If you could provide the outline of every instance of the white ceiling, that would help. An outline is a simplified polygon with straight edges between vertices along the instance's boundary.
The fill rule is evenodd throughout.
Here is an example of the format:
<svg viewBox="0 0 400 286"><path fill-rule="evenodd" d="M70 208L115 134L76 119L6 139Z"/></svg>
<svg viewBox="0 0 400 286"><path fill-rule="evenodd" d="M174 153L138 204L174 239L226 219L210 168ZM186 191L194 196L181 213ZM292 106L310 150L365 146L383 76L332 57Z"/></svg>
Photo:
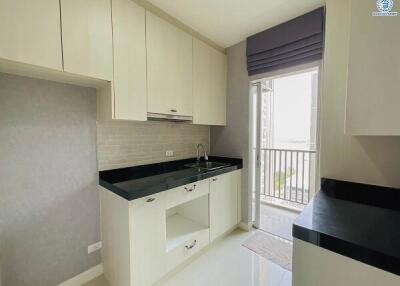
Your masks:
<svg viewBox="0 0 400 286"><path fill-rule="evenodd" d="M148 0L148 1L214 42L224 48L229 47L244 40L251 35L305 13L323 5L324 0Z"/></svg>

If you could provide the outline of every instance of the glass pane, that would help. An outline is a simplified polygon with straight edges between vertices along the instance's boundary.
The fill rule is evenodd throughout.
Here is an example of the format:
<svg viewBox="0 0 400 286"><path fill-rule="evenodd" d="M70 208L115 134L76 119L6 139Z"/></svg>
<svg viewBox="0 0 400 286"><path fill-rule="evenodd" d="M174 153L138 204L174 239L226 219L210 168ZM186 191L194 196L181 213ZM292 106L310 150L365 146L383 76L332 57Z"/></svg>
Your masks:
<svg viewBox="0 0 400 286"><path fill-rule="evenodd" d="M272 98L269 100L271 105L268 110L270 114L264 116L270 118L271 121L265 133L269 133L268 147L273 148L299 150L316 150L317 101L318 85L318 70L314 70L298 74L277 78L272 80Z"/></svg>

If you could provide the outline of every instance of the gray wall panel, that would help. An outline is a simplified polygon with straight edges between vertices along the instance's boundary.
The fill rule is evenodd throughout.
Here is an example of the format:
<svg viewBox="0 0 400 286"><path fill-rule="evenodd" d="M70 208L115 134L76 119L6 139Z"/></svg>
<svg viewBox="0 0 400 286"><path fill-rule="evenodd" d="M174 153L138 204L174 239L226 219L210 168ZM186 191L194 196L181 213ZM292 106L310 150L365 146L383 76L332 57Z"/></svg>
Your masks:
<svg viewBox="0 0 400 286"><path fill-rule="evenodd" d="M95 90L63 84L3 74L0 74L0 261L1 286L51 286L56 285L100 263L100 253L87 254L87 246L100 240L98 191L96 187L98 178L96 162L96 99Z"/></svg>

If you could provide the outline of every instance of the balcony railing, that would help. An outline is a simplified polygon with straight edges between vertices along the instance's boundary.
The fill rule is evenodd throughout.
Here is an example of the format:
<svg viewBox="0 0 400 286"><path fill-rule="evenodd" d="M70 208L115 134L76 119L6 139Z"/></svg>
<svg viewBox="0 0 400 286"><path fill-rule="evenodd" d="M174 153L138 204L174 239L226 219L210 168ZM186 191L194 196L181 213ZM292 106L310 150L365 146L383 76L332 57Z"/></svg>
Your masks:
<svg viewBox="0 0 400 286"><path fill-rule="evenodd" d="M268 148L261 148L261 196L268 198L274 198L294 203L303 205L307 204L315 192L316 156L316 152L307 150L274 149Z"/></svg>

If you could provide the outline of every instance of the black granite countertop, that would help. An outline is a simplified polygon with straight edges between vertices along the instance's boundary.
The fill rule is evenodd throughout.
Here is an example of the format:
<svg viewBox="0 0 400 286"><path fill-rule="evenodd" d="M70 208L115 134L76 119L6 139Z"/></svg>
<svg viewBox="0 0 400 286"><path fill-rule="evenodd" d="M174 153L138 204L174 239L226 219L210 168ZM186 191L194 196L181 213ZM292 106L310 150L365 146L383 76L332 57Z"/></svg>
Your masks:
<svg viewBox="0 0 400 286"><path fill-rule="evenodd" d="M400 189L375 186L328 179L323 179L321 189L309 204L295 221L293 227L293 236L299 239L381 269L395 274L400 275Z"/></svg>
<svg viewBox="0 0 400 286"><path fill-rule="evenodd" d="M132 200L147 196L180 186L236 170L242 168L242 159L229 158L223 157L210 156L209 161L224 163L229 166L214 170L201 170L197 168L191 168L183 166L188 163L193 163L197 160L195 158L138 166L102 171L99 172L99 184L103 187L115 193L128 200Z"/></svg>

